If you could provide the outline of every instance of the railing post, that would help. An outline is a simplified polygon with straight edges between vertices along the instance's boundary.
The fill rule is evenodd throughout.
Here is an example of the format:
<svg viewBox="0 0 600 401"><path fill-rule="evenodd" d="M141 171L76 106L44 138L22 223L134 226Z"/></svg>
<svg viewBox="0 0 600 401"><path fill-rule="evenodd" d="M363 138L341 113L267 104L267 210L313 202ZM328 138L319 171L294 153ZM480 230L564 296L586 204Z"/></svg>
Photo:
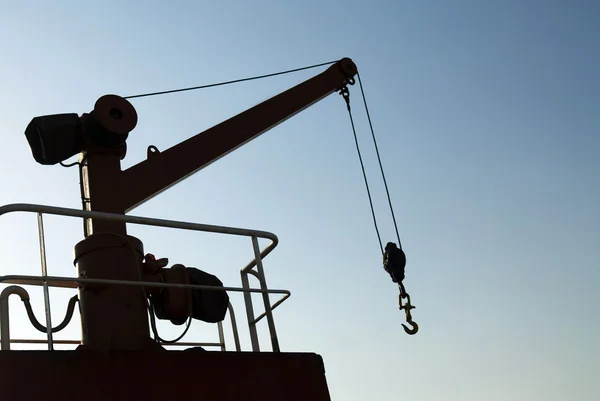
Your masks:
<svg viewBox="0 0 600 401"><path fill-rule="evenodd" d="M10 338L9 315L9 300L8 298L11 293L10 290L8 293L6 289L2 293L0 297L0 342L1 344L0 348L2 351L6 350L10 350Z"/></svg>
<svg viewBox="0 0 600 401"><path fill-rule="evenodd" d="M222 322L218 322L217 325L221 351L226 351L226 346L225 342L223 326Z"/></svg>
<svg viewBox="0 0 600 401"><path fill-rule="evenodd" d="M267 321L271 338L272 348L273 352L279 352L280 349L275 327L269 295L267 291L267 286L262 261L258 240L256 236L252 236L252 240L256 263L257 271L262 293Z"/></svg>
<svg viewBox="0 0 600 401"><path fill-rule="evenodd" d="M242 269L241 274L242 288L244 289L243 296L244 294L245 307L248 321L250 338L253 352L259 352L260 349L259 344L258 337L254 315L252 300L252 293L248 291L250 289L248 277L248 273Z"/></svg>
<svg viewBox="0 0 600 401"><path fill-rule="evenodd" d="M5 288L0 294L0 350L10 350L10 346L11 342L10 338L9 307L9 297L14 294L19 295L22 301L24 302L29 300L29 294L23 287L12 285Z"/></svg>
<svg viewBox="0 0 600 401"><path fill-rule="evenodd" d="M45 312L48 344L48 349L53 351L53 339L51 317L51 312L49 294L49 289L47 277L48 276L47 267L45 242L42 213L38 212L37 215L38 229L40 248L41 266L43 281L43 288Z"/></svg>
<svg viewBox="0 0 600 401"><path fill-rule="evenodd" d="M241 351L241 347L240 342L236 319L233 307L229 302L228 308L230 316L233 334L236 351Z"/></svg>

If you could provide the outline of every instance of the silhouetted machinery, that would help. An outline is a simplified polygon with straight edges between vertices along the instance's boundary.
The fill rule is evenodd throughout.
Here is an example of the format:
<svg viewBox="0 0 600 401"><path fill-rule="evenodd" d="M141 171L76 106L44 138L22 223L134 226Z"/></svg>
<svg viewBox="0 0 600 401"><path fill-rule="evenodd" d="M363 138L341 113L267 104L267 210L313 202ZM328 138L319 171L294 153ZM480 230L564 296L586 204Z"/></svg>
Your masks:
<svg viewBox="0 0 600 401"><path fill-rule="evenodd" d="M80 347L74 351L0 351L0 390L3 399L93 400L288 400L329 400L322 361L316 354L221 352L190 352L165 351L150 335L147 310L150 298L156 316L180 325L190 318L216 323L224 319L229 301L228 292L102 284L79 285L82 338ZM146 201L323 98L352 84L357 71L355 64L345 57L320 74L164 151L149 145L146 160L124 170L120 169L127 150L126 139L137 123L137 112L127 100L115 95L106 95L99 99L90 113L53 115L34 118L25 130L35 161L47 165L57 164L79 153L83 208L89 211L124 214ZM176 265L169 268L145 253L142 241L127 234L125 222L91 218L84 222L85 238L75 246L75 258L79 278L195 284L223 287L222 283L217 277L197 269ZM31 371L40 372L31 383L28 378Z"/></svg>

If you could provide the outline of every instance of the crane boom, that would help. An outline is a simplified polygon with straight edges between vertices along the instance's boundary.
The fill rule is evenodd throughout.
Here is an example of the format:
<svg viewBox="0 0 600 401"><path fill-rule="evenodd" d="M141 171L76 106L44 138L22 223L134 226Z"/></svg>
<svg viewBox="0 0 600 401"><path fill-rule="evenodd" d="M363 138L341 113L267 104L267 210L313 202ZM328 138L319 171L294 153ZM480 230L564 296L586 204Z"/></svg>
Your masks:
<svg viewBox="0 0 600 401"><path fill-rule="evenodd" d="M124 189L121 202L122 209L127 212L198 171L307 108L332 93L344 87L357 71L355 64L349 58L344 58L331 66L325 71L239 114L160 153L156 151L148 153L148 158L124 171L120 178L120 187Z"/></svg>
<svg viewBox="0 0 600 401"><path fill-rule="evenodd" d="M116 140L107 147L105 136L91 132L84 133L84 138L91 138L92 143L85 150L85 164L82 185L87 210L124 214L205 167L334 92L345 87L357 73L356 65L348 58L343 58L321 73L162 152L150 145L147 159L123 171L120 166L125 141ZM97 102L92 118L103 120L100 125L119 127L129 121L129 127L133 127L137 121L135 110L125 99L109 94ZM115 231L125 235L125 227L114 222L92 221L87 224L87 234L97 231ZM97 130L94 124L82 124L90 131ZM96 146L99 141L102 146Z"/></svg>

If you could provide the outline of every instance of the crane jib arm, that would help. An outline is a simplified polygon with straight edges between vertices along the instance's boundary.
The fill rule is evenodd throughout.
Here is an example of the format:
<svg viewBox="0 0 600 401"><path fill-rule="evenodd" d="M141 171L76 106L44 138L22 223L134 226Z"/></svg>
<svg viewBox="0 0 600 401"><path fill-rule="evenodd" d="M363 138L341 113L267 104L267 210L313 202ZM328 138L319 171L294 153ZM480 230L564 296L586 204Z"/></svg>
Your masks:
<svg viewBox="0 0 600 401"><path fill-rule="evenodd" d="M332 65L325 71L257 105L162 152L155 149L149 149L147 159L123 171L119 178L119 186L122 190L120 194L122 211L127 212L140 205L153 197L253 139L329 95L343 88L357 73L356 65L348 58L344 58Z"/></svg>

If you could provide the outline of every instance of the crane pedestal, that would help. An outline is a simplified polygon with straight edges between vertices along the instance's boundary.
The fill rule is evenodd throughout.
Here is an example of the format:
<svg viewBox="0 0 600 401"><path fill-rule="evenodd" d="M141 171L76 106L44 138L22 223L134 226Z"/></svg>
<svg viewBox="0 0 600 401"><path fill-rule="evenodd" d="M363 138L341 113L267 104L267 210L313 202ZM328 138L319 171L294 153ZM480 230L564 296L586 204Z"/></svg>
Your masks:
<svg viewBox="0 0 600 401"><path fill-rule="evenodd" d="M330 401L322 358L317 354L299 353L211 352L193 348L182 351L110 351L106 352L86 350L68 351L0 351L0 385L3 399L9 400L114 401L166 401L170 400L185 401L227 401L231 400L258 401Z"/></svg>

